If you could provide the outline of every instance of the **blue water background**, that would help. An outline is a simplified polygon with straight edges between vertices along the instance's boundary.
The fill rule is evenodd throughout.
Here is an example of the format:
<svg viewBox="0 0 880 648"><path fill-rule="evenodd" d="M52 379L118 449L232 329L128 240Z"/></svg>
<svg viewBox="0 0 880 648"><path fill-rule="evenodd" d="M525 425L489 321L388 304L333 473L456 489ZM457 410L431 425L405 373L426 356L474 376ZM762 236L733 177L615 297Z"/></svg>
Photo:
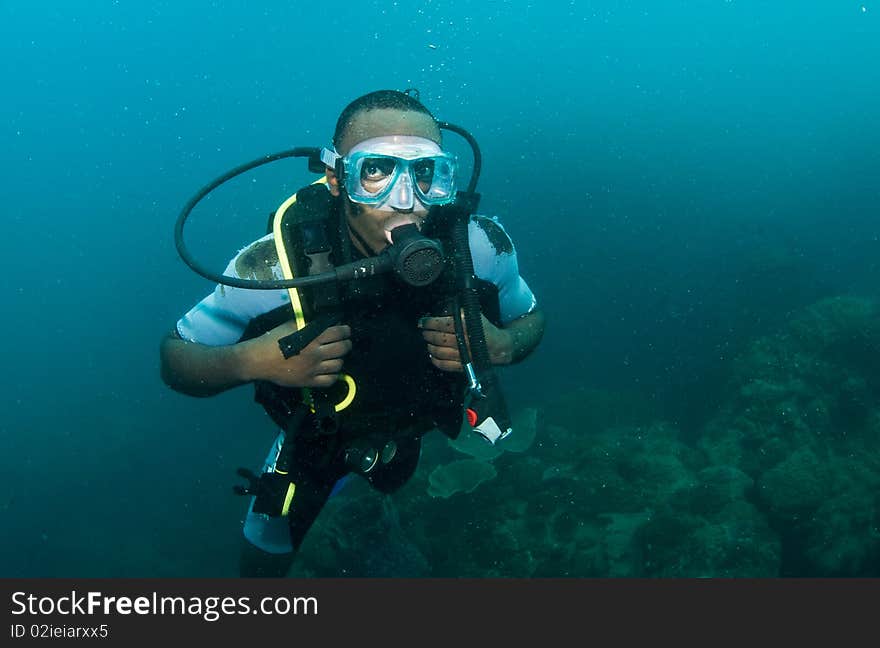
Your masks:
<svg viewBox="0 0 880 648"><path fill-rule="evenodd" d="M770 330L792 310L832 293L878 294L880 166L880 4L855 1L486 2L390 1L337 4L289 2L0 2L0 166L6 242L0 402L0 576L233 575L244 503L229 494L236 466L258 464L273 432L245 389L203 401L174 394L158 380L158 340L212 286L185 268L173 249L172 226L179 210L196 189L234 165L294 145L327 145L341 107L371 89L416 87L437 117L466 126L481 142L484 159L481 212L500 215L518 246L521 269L549 316L548 334L537 355L504 375L511 400L536 404L573 384L645 391L685 428L705 415L729 357L746 340ZM263 233L267 214L310 176L292 161L234 181L196 211L189 241L198 256L219 269L240 246Z"/></svg>

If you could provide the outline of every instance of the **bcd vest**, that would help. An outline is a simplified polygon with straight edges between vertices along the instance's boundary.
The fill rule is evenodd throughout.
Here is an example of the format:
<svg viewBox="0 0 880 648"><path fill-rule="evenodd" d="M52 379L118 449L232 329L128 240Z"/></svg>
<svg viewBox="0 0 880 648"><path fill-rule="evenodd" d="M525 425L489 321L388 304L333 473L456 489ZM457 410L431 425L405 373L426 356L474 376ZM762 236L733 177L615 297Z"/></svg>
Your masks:
<svg viewBox="0 0 880 648"><path fill-rule="evenodd" d="M345 282L338 282L296 289L292 302L298 301L306 323L329 313L336 321L351 326L352 349L344 358L343 374L352 378L356 389L353 401L335 414L338 432L344 440L364 435L422 434L436 427L454 439L458 435L463 419L464 374L440 371L431 364L425 340L417 326L420 317L451 315L454 296L452 263L448 263L440 278L430 286L418 288L407 285L391 273ZM350 242L340 198L333 197L324 185L314 184L297 191L295 203L286 202L273 217L269 225L282 242L275 247L285 256L295 278L307 275L316 258L338 266L364 257ZM303 407L304 391L258 380L254 397L277 424L290 433L289 421L296 407ZM295 317L295 305L286 304L251 320L240 340L252 339ZM494 284L478 279L482 313L495 325L500 325L498 290ZM332 404L343 401L351 385L342 379L327 391ZM426 223L425 233L440 240L447 252L452 244L446 233L432 231ZM313 415L295 432L311 433L316 420Z"/></svg>

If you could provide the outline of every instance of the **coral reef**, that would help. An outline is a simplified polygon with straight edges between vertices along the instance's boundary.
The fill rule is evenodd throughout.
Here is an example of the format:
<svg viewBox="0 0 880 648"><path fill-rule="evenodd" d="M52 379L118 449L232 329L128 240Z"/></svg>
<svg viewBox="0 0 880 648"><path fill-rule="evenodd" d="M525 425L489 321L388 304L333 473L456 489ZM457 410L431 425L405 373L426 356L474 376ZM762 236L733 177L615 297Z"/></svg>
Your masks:
<svg viewBox="0 0 880 648"><path fill-rule="evenodd" d="M818 302L793 319L781 333L755 341L735 363L728 402L708 426L699 444L711 461L736 465L756 482L753 501L781 537L785 559L782 574L828 576L877 574L880 569L880 543L877 538L880 521L880 358L880 312L874 301L850 297L838 297Z"/></svg>
<svg viewBox="0 0 880 648"><path fill-rule="evenodd" d="M730 577L880 575L880 311L873 301L851 297L822 300L796 315L778 333L754 340L733 363L722 404L698 435L683 435L674 424L660 419L650 403L636 395L578 388L536 408L524 408L514 414L519 437L492 447L470 434L450 442L437 433L426 436L421 463L412 480L391 498L383 498L363 484L347 489L326 508L296 563L298 574L510 576Z"/></svg>

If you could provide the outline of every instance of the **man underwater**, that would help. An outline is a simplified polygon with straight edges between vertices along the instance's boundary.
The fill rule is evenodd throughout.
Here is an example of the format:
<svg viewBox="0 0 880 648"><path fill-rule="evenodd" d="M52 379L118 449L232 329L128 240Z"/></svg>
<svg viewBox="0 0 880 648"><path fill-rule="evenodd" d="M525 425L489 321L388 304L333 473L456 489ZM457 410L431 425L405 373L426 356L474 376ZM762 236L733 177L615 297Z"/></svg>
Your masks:
<svg viewBox="0 0 880 648"><path fill-rule="evenodd" d="M240 570L241 576L285 576L304 537L340 479L352 472L363 475L373 487L387 494L398 489L414 474L424 434L438 428L455 438L461 428L465 382L462 354L469 346L456 326L452 281L437 281L427 288L408 285L392 274L381 274L321 289L253 290L220 285L178 321L176 328L161 341L162 379L175 391L194 396L211 396L240 385L255 383L258 400L281 429L259 477L242 472L252 483L243 492L253 496L245 523ZM443 151L440 124L417 98L403 92L381 89L350 102L337 120L332 150L323 149L324 180L299 191L278 210L274 231L243 249L229 264L226 275L241 278L271 279L287 276L285 268L297 268L297 278L331 259L338 264L375 258L398 244L406 231L417 237L432 229L432 214L455 199L455 159ZM466 229L490 365L518 363L535 349L543 336L544 318L529 287L520 275L513 243L497 220L472 215ZM309 311L311 326L303 329L302 311Z"/></svg>

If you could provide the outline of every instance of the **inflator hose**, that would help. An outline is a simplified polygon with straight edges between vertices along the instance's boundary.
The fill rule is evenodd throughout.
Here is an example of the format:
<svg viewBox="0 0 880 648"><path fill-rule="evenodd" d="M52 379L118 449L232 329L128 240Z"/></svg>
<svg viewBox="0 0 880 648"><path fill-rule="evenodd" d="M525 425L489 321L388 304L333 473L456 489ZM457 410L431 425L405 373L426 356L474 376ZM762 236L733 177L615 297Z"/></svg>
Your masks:
<svg viewBox="0 0 880 648"><path fill-rule="evenodd" d="M473 409L478 413L478 425L491 416L502 430L510 428L510 419L506 403L496 375L492 367L482 322L478 290L476 286L468 232L469 214L464 218L455 218L452 229L453 245L453 257L457 283L459 303L464 315L464 323L470 345L471 359L482 388L483 403L474 403Z"/></svg>

